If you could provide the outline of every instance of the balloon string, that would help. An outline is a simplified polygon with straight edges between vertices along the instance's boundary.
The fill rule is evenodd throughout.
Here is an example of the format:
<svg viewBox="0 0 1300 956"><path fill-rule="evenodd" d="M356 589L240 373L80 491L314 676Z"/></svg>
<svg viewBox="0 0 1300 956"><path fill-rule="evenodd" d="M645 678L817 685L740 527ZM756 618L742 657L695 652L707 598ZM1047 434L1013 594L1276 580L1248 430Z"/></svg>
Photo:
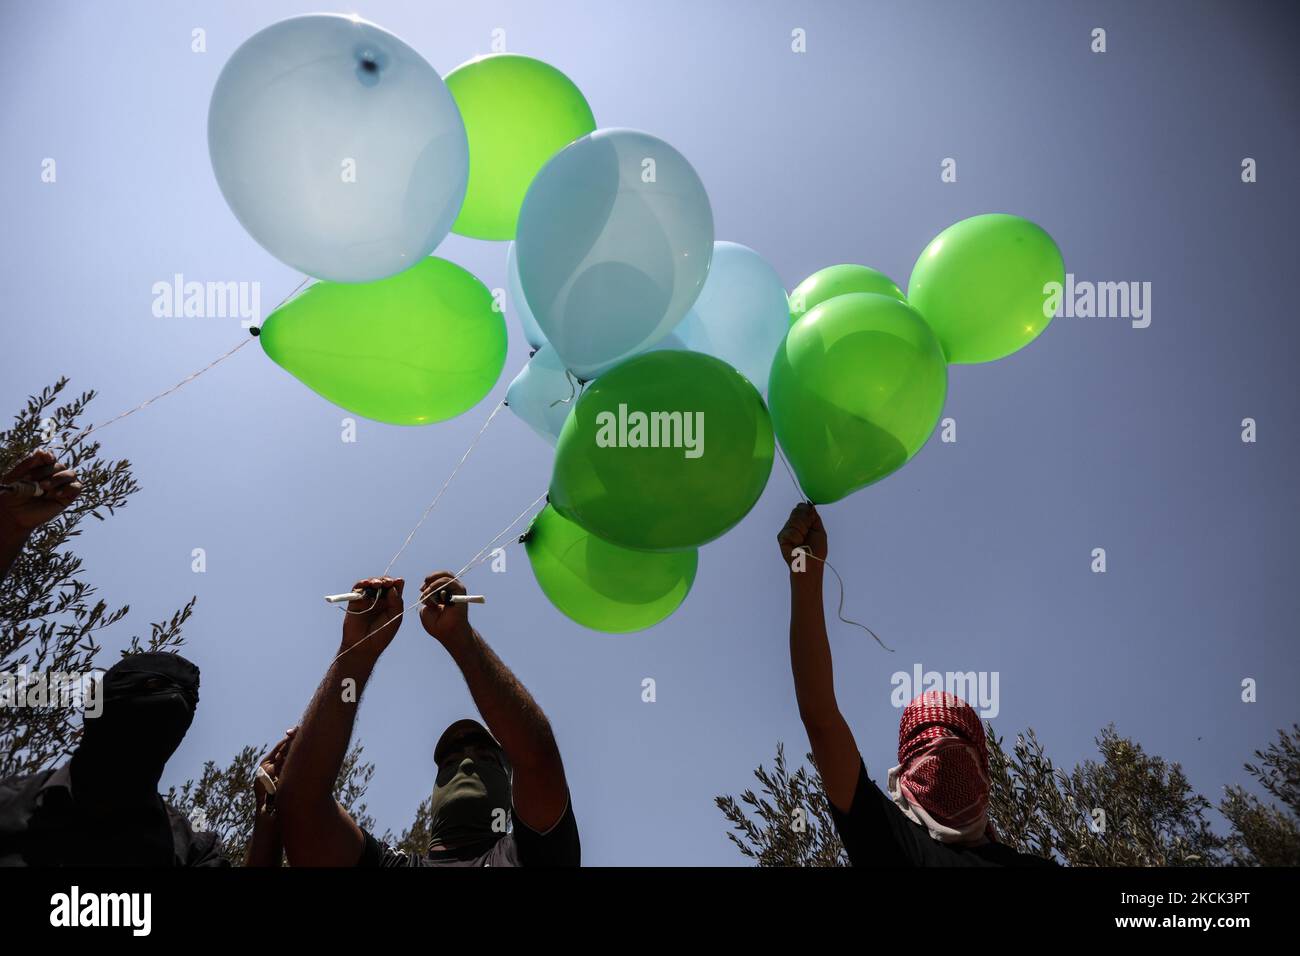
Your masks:
<svg viewBox="0 0 1300 956"><path fill-rule="evenodd" d="M799 482L787 460L779 444L774 441L774 446L776 453L786 470L798 494L809 504L813 504L811 499L804 492Z"/></svg>
<svg viewBox="0 0 1300 956"><path fill-rule="evenodd" d="M202 368L192 373L174 385L162 392L104 422L87 427L61 443L49 446L53 449L65 451L73 445L85 439L92 433L103 429L147 407L157 401L173 393L233 355L252 341L252 337L241 340L237 345ZM300 291L312 277L308 276L287 296L274 308L277 309Z"/></svg>
<svg viewBox="0 0 1300 956"><path fill-rule="evenodd" d="M415 535L437 505L448 488L492 421L505 405L504 400L493 409L468 447L416 524L407 535L401 546L388 563L381 576L387 576L393 566L405 551Z"/></svg>
<svg viewBox="0 0 1300 956"><path fill-rule="evenodd" d="M463 575L482 562L483 556L491 551L492 547L515 527L524 516L547 497L547 493L543 493L520 512L512 522L503 529L468 562L457 574L453 575L454 580L461 580ZM419 597L411 604L405 607L391 618L368 633L358 641L338 654L331 662L330 668L345 655L402 617L409 611L421 605L430 595L422 590Z"/></svg>
<svg viewBox="0 0 1300 956"><path fill-rule="evenodd" d="M540 503L547 498L549 493L545 492L532 502L508 525L500 532L470 560L471 561L454 576L459 580L461 576L480 564L490 556L490 550L507 534L514 528L525 515Z"/></svg>
<svg viewBox="0 0 1300 956"><path fill-rule="evenodd" d="M857 621L845 617L843 613L845 598L845 587L843 579L835 568L828 560L821 558L802 547L796 547L793 553L805 555L821 562L830 569L837 579L839 586L839 600L837 615L840 621L861 628L873 637L880 646L893 654L894 649L888 647L872 629Z"/></svg>
<svg viewBox="0 0 1300 956"><path fill-rule="evenodd" d="M566 379L570 385L571 391L570 396L551 402L549 407L554 407L560 404L568 404L574 401L578 393L577 382L571 371L566 368L565 373Z"/></svg>

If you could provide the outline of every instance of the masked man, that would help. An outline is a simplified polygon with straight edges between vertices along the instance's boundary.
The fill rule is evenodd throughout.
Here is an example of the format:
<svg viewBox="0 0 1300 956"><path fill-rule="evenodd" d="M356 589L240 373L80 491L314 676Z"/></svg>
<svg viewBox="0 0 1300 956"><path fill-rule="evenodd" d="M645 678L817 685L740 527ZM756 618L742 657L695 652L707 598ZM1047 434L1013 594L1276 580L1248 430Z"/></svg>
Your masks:
<svg viewBox="0 0 1300 956"><path fill-rule="evenodd" d="M469 624L466 604L451 603L451 595L465 594L463 586L448 572L437 572L424 580L420 618L425 630L442 644L459 668L486 726L468 718L452 723L437 740L433 755L437 769L431 804L429 842L424 854L409 854L382 843L361 828L331 795L348 748L360 695L378 659L398 630L403 603L403 580L380 577L359 582L353 589L367 594L348 606L341 647L307 710L287 756L275 799L288 860L294 866L579 866L579 838L560 755L546 717L525 688Z"/></svg>
<svg viewBox="0 0 1300 956"><path fill-rule="evenodd" d="M822 572L828 549L828 537L814 506L804 503L795 508L777 540L791 571L790 655L799 709L825 789L834 822L851 863L860 866L1006 866L1053 865L1051 861L1018 852L998 842L988 818L989 786L987 747L979 717L969 705L953 695L931 691L915 699L905 708L900 725L898 764L888 772L888 797L871 782L852 732L837 706L822 598Z"/></svg>
<svg viewBox="0 0 1300 956"><path fill-rule="evenodd" d="M167 653L138 653L125 657L104 674L102 685L103 705L99 717L86 715L81 741L68 762L54 770L0 781L0 865L61 866L71 865L227 866L214 833L196 832L185 816L164 802L157 789L166 763L183 739L195 715L199 694L199 668L180 656Z"/></svg>

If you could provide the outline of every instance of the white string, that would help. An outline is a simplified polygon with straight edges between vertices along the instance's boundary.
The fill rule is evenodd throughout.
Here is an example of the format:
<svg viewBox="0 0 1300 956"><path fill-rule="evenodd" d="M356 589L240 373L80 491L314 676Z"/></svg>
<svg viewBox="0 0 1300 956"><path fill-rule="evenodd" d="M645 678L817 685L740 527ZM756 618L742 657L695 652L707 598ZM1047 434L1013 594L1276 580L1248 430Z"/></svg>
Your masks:
<svg viewBox="0 0 1300 956"><path fill-rule="evenodd" d="M472 558L470 562L454 576L458 580L463 575L489 557L491 549L503 536L511 531L526 514L547 497L547 493L544 492L524 509L515 519Z"/></svg>
<svg viewBox="0 0 1300 956"><path fill-rule="evenodd" d="M490 552L493 546L516 526L523 517L547 496L544 492L531 503L508 525L474 556L457 574L453 575L454 580L461 580L462 576L478 564L485 552ZM425 593L422 588L419 598L411 604L405 607L391 618L368 633L354 644L338 654L330 663L330 668L347 653L354 649L402 617L409 611L421 605L429 597L432 592Z"/></svg>
<svg viewBox="0 0 1300 956"><path fill-rule="evenodd" d="M92 433L98 431L147 407L156 401L171 394L228 358L247 345L252 339L246 338L233 348L210 363L164 391L102 423L90 426L63 442L49 447L65 451L78 442L82 441Z"/></svg>
<svg viewBox="0 0 1300 956"><path fill-rule="evenodd" d="M402 545L389 561L381 576L386 577L393 566L404 552L417 532L434 509L492 421L505 405L504 400L494 408L462 456L416 524L407 535Z"/></svg>
<svg viewBox="0 0 1300 956"><path fill-rule="evenodd" d="M90 426L63 442L49 447L65 451L73 444L82 441L91 434L119 421L147 407L157 401L171 394L222 362L246 346L253 339L249 337L242 340L239 344L205 366L164 391L104 422ZM276 310L292 298L310 281L311 277L307 275L293 291L276 305Z"/></svg>
<svg viewBox="0 0 1300 956"><path fill-rule="evenodd" d="M565 373L566 379L570 385L571 389L571 394L566 398L556 400L550 403L550 408L560 404L569 404L577 398L578 394L578 389L577 382L572 372L566 368Z"/></svg>
<svg viewBox="0 0 1300 956"><path fill-rule="evenodd" d="M831 570L835 575L839 584L839 603L837 611L837 615L840 621L859 627L872 636L881 647L893 654L894 650L886 645L875 632L864 624L854 620L846 618L843 614L843 610L845 598L845 584L839 573L829 561L814 554L806 548L801 546L794 548L792 554L801 554L818 560Z"/></svg>
<svg viewBox="0 0 1300 956"><path fill-rule="evenodd" d="M381 595L379 590L376 590L375 600L370 607L360 611L352 611L347 609L346 605L340 605L345 614L354 615L362 615L367 614L377 606Z"/></svg>
<svg viewBox="0 0 1300 956"><path fill-rule="evenodd" d="M777 455L781 461L792 481L798 494L809 504L813 503L803 491L801 486L786 458L779 444L774 441L774 447Z"/></svg>

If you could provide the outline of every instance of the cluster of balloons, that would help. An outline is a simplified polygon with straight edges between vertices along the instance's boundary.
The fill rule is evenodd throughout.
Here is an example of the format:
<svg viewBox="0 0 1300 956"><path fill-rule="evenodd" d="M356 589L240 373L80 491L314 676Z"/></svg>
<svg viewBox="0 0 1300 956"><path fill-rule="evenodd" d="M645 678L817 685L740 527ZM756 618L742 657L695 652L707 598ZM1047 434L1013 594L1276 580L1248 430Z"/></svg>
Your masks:
<svg viewBox="0 0 1300 956"><path fill-rule="evenodd" d="M507 389L507 407L556 449L547 505L524 535L525 550L543 593L567 616L592 629L619 633L649 627L675 611L691 589L702 545L726 533L749 512L768 482L778 441L810 500L833 502L894 472L919 451L937 424L946 397L948 364L991 361L1016 351L1043 332L1045 284L1065 278L1060 252L1042 228L1012 215L981 215L946 228L919 256L905 294L890 278L863 265L835 265L813 274L788 295L776 271L754 249L716 239L708 194L691 164L669 144L643 131L598 127L584 96L568 77L541 61L508 53L476 58L441 78L419 54L390 34L355 17L316 15L286 20L256 34L237 50L219 77L209 115L209 145L218 184L240 223L273 255L320 280L267 316L259 338L272 359L326 398L356 413L394 424L425 424L460 415L492 391L505 363L507 329L489 290L465 269L430 255L448 233L507 241L507 303L533 354Z"/></svg>

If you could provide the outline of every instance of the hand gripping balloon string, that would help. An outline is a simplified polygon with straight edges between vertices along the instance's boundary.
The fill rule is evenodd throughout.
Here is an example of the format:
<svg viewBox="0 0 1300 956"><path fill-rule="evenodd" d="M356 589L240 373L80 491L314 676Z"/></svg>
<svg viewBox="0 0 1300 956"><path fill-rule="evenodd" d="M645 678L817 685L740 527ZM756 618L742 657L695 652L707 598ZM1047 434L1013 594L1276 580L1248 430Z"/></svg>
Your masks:
<svg viewBox="0 0 1300 956"><path fill-rule="evenodd" d="M14 497L23 500L33 498L42 497L45 493L44 489L39 482L26 480L18 480L10 483L0 483L0 496Z"/></svg>
<svg viewBox="0 0 1300 956"><path fill-rule="evenodd" d="M508 525L474 556L457 574L453 575L454 580L460 581L467 572L490 557L493 546L505 536L539 503L547 497L547 493L543 493L531 503ZM339 653L331 662L330 667L348 653L402 617L409 611L423 604L434 592L421 590L420 598L371 631L354 644Z"/></svg>
<svg viewBox="0 0 1300 956"><path fill-rule="evenodd" d="M810 557L821 562L833 572L839 584L840 595L837 615L842 622L856 626L862 629L872 636L881 647L893 654L894 650L886 645L875 632L864 624L847 618L843 614L843 610L845 598L845 587L844 582L838 571L825 559L819 557L801 546L800 546L793 549L792 554Z"/></svg>
<svg viewBox="0 0 1300 956"><path fill-rule="evenodd" d="M158 394L104 422L89 426L64 441L48 446L53 450L66 451L73 445L83 440L91 434L119 421L147 407L157 401L173 393L236 353L250 342L252 338L245 338L234 347L202 368L192 373L174 385ZM274 308L277 309L295 296L310 280L309 275L287 296ZM252 337L257 337L260 330L257 326L249 330Z"/></svg>
<svg viewBox="0 0 1300 956"><path fill-rule="evenodd" d="M381 576L387 576L392 567L401 556L413 538L430 514L435 508L446 491L494 418L505 405L504 400L494 408L466 450L416 524L407 535L402 545L389 561Z"/></svg>

